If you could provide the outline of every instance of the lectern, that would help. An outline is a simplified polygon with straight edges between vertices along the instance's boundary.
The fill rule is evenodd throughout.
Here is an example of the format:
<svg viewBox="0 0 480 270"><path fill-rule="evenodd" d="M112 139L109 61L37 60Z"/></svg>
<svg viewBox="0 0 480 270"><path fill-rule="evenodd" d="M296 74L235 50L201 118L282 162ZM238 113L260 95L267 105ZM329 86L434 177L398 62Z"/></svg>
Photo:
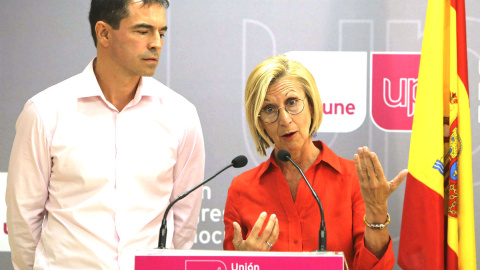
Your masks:
<svg viewBox="0 0 480 270"><path fill-rule="evenodd" d="M138 251L135 256L135 270L142 270L168 269L177 270L280 270L289 270L312 269L325 270L348 269L342 252L257 252L235 251L189 250L147 249Z"/></svg>

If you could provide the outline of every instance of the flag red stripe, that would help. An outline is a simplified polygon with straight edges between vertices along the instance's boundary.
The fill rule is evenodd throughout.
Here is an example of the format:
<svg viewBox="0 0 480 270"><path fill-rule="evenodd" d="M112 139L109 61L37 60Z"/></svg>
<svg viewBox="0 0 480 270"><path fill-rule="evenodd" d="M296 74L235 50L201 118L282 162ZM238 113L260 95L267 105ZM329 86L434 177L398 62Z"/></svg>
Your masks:
<svg viewBox="0 0 480 270"><path fill-rule="evenodd" d="M406 270L411 269L424 269L428 264L428 269L444 269L444 201L442 196L417 179L409 173L407 177L403 215L402 217L401 236L399 246L400 252L398 258L398 263L402 269Z"/></svg>
<svg viewBox="0 0 480 270"><path fill-rule="evenodd" d="M457 42L457 71L458 75L465 86L468 95L469 94L468 79L468 73L467 52L466 29L466 24L465 5L464 1L451 0L451 5L456 11L456 20Z"/></svg>
<svg viewBox="0 0 480 270"><path fill-rule="evenodd" d="M451 249L447 244L446 251L446 268L444 268L449 270L453 269L458 269L458 257L455 251Z"/></svg>

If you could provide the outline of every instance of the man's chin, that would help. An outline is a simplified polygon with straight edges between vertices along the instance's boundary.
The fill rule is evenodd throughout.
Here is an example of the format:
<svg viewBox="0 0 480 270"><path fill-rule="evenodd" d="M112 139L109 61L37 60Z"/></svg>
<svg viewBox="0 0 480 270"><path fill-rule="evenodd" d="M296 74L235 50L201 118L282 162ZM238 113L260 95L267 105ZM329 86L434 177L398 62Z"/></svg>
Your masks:
<svg viewBox="0 0 480 270"><path fill-rule="evenodd" d="M147 77L151 77L154 76L155 72L155 70L149 70L142 72L141 76Z"/></svg>

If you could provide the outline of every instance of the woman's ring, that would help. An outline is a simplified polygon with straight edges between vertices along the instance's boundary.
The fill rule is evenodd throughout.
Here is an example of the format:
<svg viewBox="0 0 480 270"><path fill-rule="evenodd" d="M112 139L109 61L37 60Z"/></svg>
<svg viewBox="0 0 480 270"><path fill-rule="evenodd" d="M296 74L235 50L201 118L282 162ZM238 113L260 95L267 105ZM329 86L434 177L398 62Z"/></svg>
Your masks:
<svg viewBox="0 0 480 270"><path fill-rule="evenodd" d="M269 247L271 249L273 246L273 244L270 244L267 240L266 243Z"/></svg>

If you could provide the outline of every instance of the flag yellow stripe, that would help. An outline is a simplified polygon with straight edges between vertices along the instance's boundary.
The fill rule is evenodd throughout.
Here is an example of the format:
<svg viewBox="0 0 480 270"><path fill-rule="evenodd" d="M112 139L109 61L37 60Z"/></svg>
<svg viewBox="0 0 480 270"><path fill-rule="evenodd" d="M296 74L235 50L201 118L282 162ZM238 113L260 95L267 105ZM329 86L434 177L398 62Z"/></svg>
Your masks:
<svg viewBox="0 0 480 270"><path fill-rule="evenodd" d="M443 140L444 132L443 120L442 116L449 111L448 107L444 107L444 98L449 96L449 93L443 93L440 89L449 88L444 86L444 79L449 79L448 74L448 55L444 55L444 51L448 53L448 36L442 27L438 27L438 25L446 25L445 16L427 16L426 19L419 73L419 78L417 88L416 98L415 115L412 128L416 132L412 132L410 148L408 168L410 173L431 189L443 196L444 192L443 187L443 177L440 172L433 168L435 160L443 162L444 152ZM427 6L427 14L445 14L449 9L450 5L445 1L434 1ZM431 136L425 136L425 134L431 134ZM438 56L443 54L443 58Z"/></svg>
<svg viewBox="0 0 480 270"><path fill-rule="evenodd" d="M458 185L459 195L458 233L458 255L459 269L464 270L472 270L476 269L476 257L474 217L473 181L472 170L472 151L471 128L470 110L468 94L464 85L459 77L458 82L459 117L458 115L459 135L462 140L462 151L459 157L459 181Z"/></svg>
<svg viewBox="0 0 480 270"><path fill-rule="evenodd" d="M462 83L458 76L457 67L457 54L456 11L454 7L450 6L449 11L449 17L450 19L448 32L450 35L448 43L449 47L447 51L449 54L449 79L447 87L451 95L453 94L458 96L458 82ZM448 215L447 224L447 238L446 240L450 249L456 253L458 259L458 221L457 217L453 217L450 215ZM449 104L449 126L451 126L456 119L457 121L458 114L459 104L455 102L450 102L450 96L448 100L447 98L444 103ZM447 205L449 200L449 199L445 197ZM463 179L456 181L458 182L463 181ZM448 211L446 208L446 214ZM457 129L460 130L460 127Z"/></svg>

